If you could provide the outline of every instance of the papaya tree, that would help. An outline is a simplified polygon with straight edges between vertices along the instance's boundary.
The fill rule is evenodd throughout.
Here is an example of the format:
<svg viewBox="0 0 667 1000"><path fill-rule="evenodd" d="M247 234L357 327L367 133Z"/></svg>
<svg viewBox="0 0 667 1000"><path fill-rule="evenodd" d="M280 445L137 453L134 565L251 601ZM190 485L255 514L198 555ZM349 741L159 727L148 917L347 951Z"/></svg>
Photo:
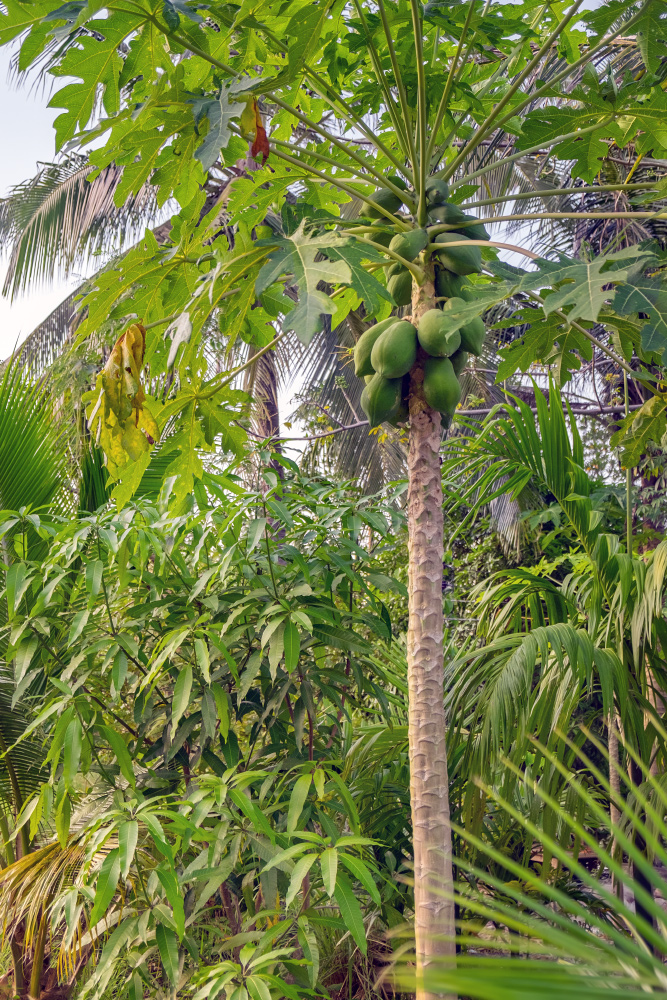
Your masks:
<svg viewBox="0 0 667 1000"><path fill-rule="evenodd" d="M88 423L105 452L119 507L135 492L159 438L173 507L181 509L202 479L204 451L242 449L245 399L234 387L240 369L210 373L204 345L213 325L230 350L239 336L254 346L252 364L292 330L307 344L329 323L339 325L353 309L374 323L357 344L356 369L369 377L363 401L371 427L393 420L408 427L409 628L408 651L409 730L418 972L436 955L454 957L454 927L443 682L441 437L460 399L457 376L479 349L485 312L516 295L539 307L527 333L504 352L504 374L548 361L562 383L597 347L622 370L644 379L651 398L625 430L634 438L664 432L666 398L641 363L661 361L667 345L660 248L645 244L600 256L541 258L504 238L504 226L583 216L637 222L657 214L645 199L663 194L654 180L598 183L602 163L617 148L660 159L666 144L667 99L663 92L666 0L610 1L584 12L581 3L544 5L400 0L268 3L263 0L112 0L106 3L7 0L0 22L0 43L21 39L20 67L34 63L67 82L53 95L57 147L86 147L98 173L113 164L124 169L114 196L118 206L150 180L159 203L178 202L167 245L150 235L97 276L81 302L79 337L117 341L89 399ZM574 161L572 192L623 191L631 200L628 210L596 212L525 211L515 188L494 198L495 181L538 156L541 170L551 161ZM246 165L212 209L206 202L206 175L219 162ZM501 261L501 250L511 250L526 268ZM626 73L628 45L641 68ZM470 210L483 208L491 234ZM263 226L270 208L276 225Z"/></svg>

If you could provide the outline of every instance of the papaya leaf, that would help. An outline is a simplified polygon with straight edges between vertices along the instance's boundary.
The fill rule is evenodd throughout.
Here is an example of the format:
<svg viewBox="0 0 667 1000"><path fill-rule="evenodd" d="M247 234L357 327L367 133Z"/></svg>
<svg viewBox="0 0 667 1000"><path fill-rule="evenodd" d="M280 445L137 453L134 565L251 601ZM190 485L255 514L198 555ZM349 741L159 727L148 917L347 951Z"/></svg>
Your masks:
<svg viewBox="0 0 667 1000"><path fill-rule="evenodd" d="M295 331L304 344L308 344L322 327L322 314L332 315L336 307L328 294L319 288L320 283L329 284L351 284L352 276L349 265L343 260L333 261L317 258L330 247L338 247L347 242L335 233L329 233L313 236L306 232L306 223L304 219L296 231L288 237L279 237L270 241L260 241L260 245L274 245L269 258L260 271L255 284L255 291L258 296L282 276L288 276L298 285L299 303L285 318L283 329Z"/></svg>
<svg viewBox="0 0 667 1000"><path fill-rule="evenodd" d="M640 409L632 412L621 422L621 426L611 439L612 446L621 448L621 463L624 468L633 468L638 465L647 451L650 442L657 443L663 441L667 428L666 412L667 406L667 400L662 396L654 395L642 405Z"/></svg>

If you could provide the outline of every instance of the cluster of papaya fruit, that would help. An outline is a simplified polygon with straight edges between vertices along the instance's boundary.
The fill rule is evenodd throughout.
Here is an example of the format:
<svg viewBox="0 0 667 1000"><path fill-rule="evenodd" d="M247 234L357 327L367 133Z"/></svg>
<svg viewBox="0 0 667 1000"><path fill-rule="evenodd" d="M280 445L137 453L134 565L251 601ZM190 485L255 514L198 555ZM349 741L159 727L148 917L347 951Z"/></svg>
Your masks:
<svg viewBox="0 0 667 1000"><path fill-rule="evenodd" d="M478 317L458 330L448 319L448 313L462 299L466 301L473 289L467 277L482 270L480 246L451 245L467 240L489 240L489 234L478 219L463 212L459 206L448 202L449 190L447 183L432 177L426 188L428 225L426 229L415 229L391 236L391 231L380 230L372 235L373 242L381 242L398 256L411 263L432 243L435 268L435 290L440 305L423 314L416 327L408 320L392 316L366 330L357 343L354 354L355 374L367 381L360 402L372 428L385 421L395 425L408 420L409 373L416 361L419 345L428 356L424 364L424 393L427 403L449 421L461 397L459 378L471 354L480 355L485 336L484 322ZM412 293L412 274L401 262L395 261L388 266L387 287L398 306L410 305ZM402 203L394 191L382 188L373 195L373 201L394 214ZM375 207L367 204L363 213L372 219L382 216ZM401 178L392 177L395 186L406 188ZM458 227L439 232L435 228L443 225Z"/></svg>

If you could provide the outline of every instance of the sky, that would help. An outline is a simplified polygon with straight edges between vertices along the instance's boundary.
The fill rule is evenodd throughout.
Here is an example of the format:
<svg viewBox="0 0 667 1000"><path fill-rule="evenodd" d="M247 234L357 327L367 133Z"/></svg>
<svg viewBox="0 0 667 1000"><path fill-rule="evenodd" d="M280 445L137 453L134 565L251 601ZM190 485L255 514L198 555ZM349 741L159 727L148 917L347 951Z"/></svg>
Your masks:
<svg viewBox="0 0 667 1000"><path fill-rule="evenodd" d="M40 161L52 161L55 154L55 142L52 124L60 110L47 108L48 98L43 92L31 92L29 86L17 89L8 79L10 55L6 48L0 48L0 133L4 138L6 145L0 160L0 196L6 196L10 188L34 175ZM5 296L0 296L0 361L10 355L15 348L67 295L79 282L74 276L71 281L31 288L27 294L11 300ZM7 261L5 256L0 262L0 286L4 281Z"/></svg>

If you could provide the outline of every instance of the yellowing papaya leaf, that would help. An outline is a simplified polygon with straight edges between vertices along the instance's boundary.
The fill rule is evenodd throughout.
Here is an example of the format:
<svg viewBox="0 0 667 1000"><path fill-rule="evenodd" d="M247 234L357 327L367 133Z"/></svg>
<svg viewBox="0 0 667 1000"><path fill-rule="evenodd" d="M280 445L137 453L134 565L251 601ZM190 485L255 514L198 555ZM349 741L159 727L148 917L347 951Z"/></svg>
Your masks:
<svg viewBox="0 0 667 1000"><path fill-rule="evenodd" d="M87 415L90 429L105 454L109 472L113 479L119 479L120 470L130 463L138 462L145 458L151 447L159 437L159 430L154 417L145 404L146 398L141 381L141 373L145 351L145 329L139 324L133 324L118 339L104 367L97 377L95 390L83 397L89 404Z"/></svg>

